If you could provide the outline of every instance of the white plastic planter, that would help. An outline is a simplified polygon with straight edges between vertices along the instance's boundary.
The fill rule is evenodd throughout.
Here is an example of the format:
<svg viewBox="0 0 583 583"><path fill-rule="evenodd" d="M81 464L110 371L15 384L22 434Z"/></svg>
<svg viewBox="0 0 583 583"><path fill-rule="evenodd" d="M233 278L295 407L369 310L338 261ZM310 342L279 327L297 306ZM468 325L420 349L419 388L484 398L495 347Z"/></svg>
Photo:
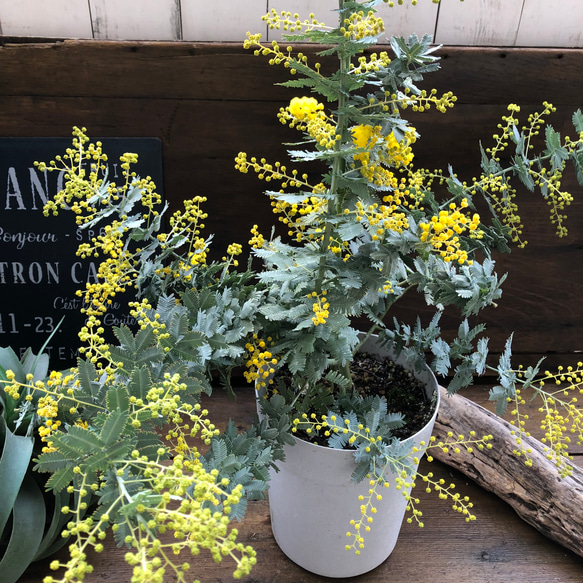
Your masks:
<svg viewBox="0 0 583 583"><path fill-rule="evenodd" d="M368 572L384 562L394 549L406 510L407 503L402 491L397 490L389 472L387 477L391 484L389 488L381 488L382 500L373 502L377 510L369 533L364 533L364 547L358 555L344 547L353 541L346 536L352 518L357 521L361 518L359 495L367 496L369 488L367 479L357 485L350 479L355 466L353 452L333 449L312 444L296 438L296 445L285 447L286 462L278 462L279 472L272 471L269 498L272 530L279 547L292 561L311 572L322 576L339 578L355 576ZM423 429L403 442L411 446L429 442L437 414L439 403L438 383L428 367L423 373L412 373L425 384L428 398L437 392L437 406L431 419ZM373 343L363 347L364 351L387 354L386 350L379 350ZM396 364L403 364L402 359L395 359Z"/></svg>

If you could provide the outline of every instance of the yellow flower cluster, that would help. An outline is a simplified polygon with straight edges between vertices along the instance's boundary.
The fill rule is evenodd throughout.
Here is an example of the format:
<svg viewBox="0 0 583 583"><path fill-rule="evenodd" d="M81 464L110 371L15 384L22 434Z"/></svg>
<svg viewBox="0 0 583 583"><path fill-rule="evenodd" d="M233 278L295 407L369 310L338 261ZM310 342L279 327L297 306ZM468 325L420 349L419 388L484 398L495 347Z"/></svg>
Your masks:
<svg viewBox="0 0 583 583"><path fill-rule="evenodd" d="M288 174L287 167L279 162L272 164L268 163L266 159L262 158L258 161L256 157L249 158L245 152L239 152L235 159L235 167L240 173L247 174L250 168L254 170L258 178L267 182L274 180L281 181L281 188L284 189L288 187L303 187L312 190L312 186L307 183L308 175L303 173L301 177L298 176L299 172L295 168Z"/></svg>
<svg viewBox="0 0 583 583"><path fill-rule="evenodd" d="M307 174L299 175L298 171L294 169L288 173L287 167L278 162L271 164L267 162L265 158L258 160L254 157L249 159L245 152L240 152L235 159L235 168L242 173L246 173L252 168L259 178L269 182L273 180L280 180L282 189L289 187L304 188L311 190L313 195L308 197L297 203L291 203L279 200L276 196L271 196L272 200L271 204L274 214L282 214L279 220L289 228L288 235L295 236L297 241L301 241L309 224L314 224L314 218L323 213L327 210L327 201L318 195L323 194L328 190L322 182L313 187L307 182L308 178ZM253 237L250 242L260 242L262 246L264 242L263 237ZM315 237L311 233L310 238ZM251 233L255 236L253 229Z"/></svg>
<svg viewBox="0 0 583 583"><path fill-rule="evenodd" d="M51 214L57 215L59 209L70 208L78 216L77 223L82 224L86 221L83 215L92 218L96 210L88 202L101 185L103 181L98 178L99 172L104 169L107 156L103 154L101 141L84 147L89 140L86 134L86 128L73 127L73 147L67 149L65 156L57 156L48 166L44 163L34 163L41 171L47 171L63 170L69 174L65 188L56 195L53 200L48 201L43 210L45 216ZM89 176L83 166L84 161L91 164Z"/></svg>
<svg viewBox="0 0 583 583"><path fill-rule="evenodd" d="M353 143L356 147L367 150L354 155L354 159L359 161L365 166L369 164L371 159L371 154L374 149L374 156L382 163L396 167L409 165L413 158L413 154L411 146L416 140L415 129L409 127L404 137L399 143L392 132L386 136L382 135L382 126L359 125L351 129Z"/></svg>
<svg viewBox="0 0 583 583"><path fill-rule="evenodd" d="M279 110L278 118L283 125L288 123L291 128L295 128L301 131L305 131L321 148L332 149L341 136L336 133L336 126L334 122L325 115L323 103L318 102L314 97L293 97L288 106Z"/></svg>
<svg viewBox="0 0 583 583"><path fill-rule="evenodd" d="M473 452L474 445L481 451L485 449L492 449L492 444L493 436L488 434L478 437L475 431L471 431L468 437L462 434L454 435L453 431L447 433L446 441L438 441L433 435L430 440L425 452L432 448L437 448L441 449L443 453L449 453L451 451L456 454L460 454L462 446L469 454ZM428 461L433 461L432 455L427 455ZM413 452L416 453L418 449L414 448ZM426 445L422 443L423 449Z"/></svg>
<svg viewBox="0 0 583 583"><path fill-rule="evenodd" d="M393 133L383 136L381 126L359 125L351 128L353 145L361 150L353 155L354 161L352 167L357 168L364 177L372 184L380 188L397 189L399 183L393 172L387 169L391 167L397 168L409 165L413 158L413 154L411 146L415 141L416 137L414 128L409 128L399 143Z"/></svg>
<svg viewBox="0 0 583 583"><path fill-rule="evenodd" d="M98 491L99 487L95 482L89 487L84 481L80 488L68 487L69 494L77 493L75 508L63 507L63 512L76 515L68 524L62 535L73 540L70 558L66 563L56 559L50 563L50 570L64 569L64 578L55 579L51 576L45 578L43 583L64 583L73 577L83 579L85 575L92 572L85 550L91 546L96 553L103 552L108 522L118 503L134 507L134 511L147 518L137 526L130 520L124 525L127 531L124 541L129 548L124 558L133 569L133 582L162 582L166 573L171 570L177 582L182 583L193 580L188 574L190 563L176 564L171 558L185 551L196 557L203 549L207 549L218 563L227 555L235 561L234 579L239 579L248 574L256 563L256 554L252 547L237 542L238 530L229 528L228 514L243 496L242 485L237 485L229 492L226 488L229 484L228 478L219 479L219 471L215 469L207 471L198 457L196 449L188 449L182 454L177 454L169 464L139 456L139 452L133 451L130 459L118 469L119 483L119 496L115 496L113 501L103 506L103 511L97 520L92 517L82 519L89 490ZM132 498L123 481L124 474L137 469L146 477L144 481L159 495ZM174 533L167 541L152 533L157 531ZM121 525L113 524L112 529L116 533Z"/></svg>
<svg viewBox="0 0 583 583"><path fill-rule="evenodd" d="M227 252L227 256L222 257L222 261L232 263L235 267L239 264L237 259L233 259L242 253L242 245L237 243L232 243L228 245Z"/></svg>
<svg viewBox="0 0 583 583"><path fill-rule="evenodd" d="M516 202L516 189L511 187L505 174L501 173L489 173L473 179L472 194L479 190L487 193L492 202L494 210L499 214L503 223L509 227L513 241L523 248L528 243L521 238L523 227ZM557 236L562 237L567 236L567 229L564 224L566 218L565 210L573 201L572 195L560 189L565 165L565 161L549 168L542 166L529 165L524 168L524 172L532 182L543 190L550 210L551 223L555 225ZM485 150L495 162L500 162L502 155L510 143L513 143L514 133L519 121L516 116L521 108L515 104L509 104L509 114L502 117L502 123L497 126L501 132L493 135L494 145ZM532 140L538 136L544 123L544 117L557 111L553 105L545 101L543 111L530 114L526 125L522 126L524 137L524 154L533 149ZM565 136L564 154L571 153L583 143L583 134L575 141Z"/></svg>
<svg viewBox="0 0 583 583"><path fill-rule="evenodd" d="M201 210L201 205L207 200L206 197L198 196L184 202L184 212L176 211L170 219L171 232L163 236L164 242L161 248L165 248L165 241L172 241L174 237L186 237L188 240L188 245L187 261L180 264L178 272L174 273L173 277L178 278L182 277L185 271L191 270L192 268L206 263L207 256L205 239L200 236L202 230L205 226L203 222L209 215Z"/></svg>
<svg viewBox="0 0 583 583"><path fill-rule="evenodd" d="M57 402L50 393L40 397L37 406L37 415L42 418L44 418L44 423L38 429L38 433L42 441L46 444L42 449L43 452L54 451L50 437L61 425L61 421L56 419L59 411Z"/></svg>
<svg viewBox="0 0 583 583"><path fill-rule="evenodd" d="M367 224L372 240L381 240L386 232L389 231L400 233L407 229L409 225L406 213L397 211L401 200L398 196L394 202L388 205L380 205L376 203L365 206L360 200L356 204L356 220Z"/></svg>
<svg viewBox="0 0 583 583"><path fill-rule="evenodd" d="M227 254L230 255L234 256L239 255L242 253L242 247L239 243L233 243L228 246L227 250Z"/></svg>
<svg viewBox="0 0 583 583"><path fill-rule="evenodd" d="M279 220L289 228L288 236L295 236L297 242L302 242L305 232L309 223L314 223L314 218L327 211L327 201L315 195L307 198L298 203L290 203L276 199L271 200L272 210L274 214L281 214Z"/></svg>
<svg viewBox="0 0 583 583"><path fill-rule="evenodd" d="M248 243L252 248L259 249L263 247L265 243L264 237L260 234L258 229L258 225L254 224L251 230L251 234L252 236Z"/></svg>
<svg viewBox="0 0 583 583"><path fill-rule="evenodd" d="M129 302L130 311L130 315L135 318L141 330L150 329L156 338L163 340L170 337L170 335L167 331L164 323L160 321L160 315L156 312L152 319L149 315L152 309L152 307L147 299L143 299L139 302Z"/></svg>
<svg viewBox="0 0 583 583"><path fill-rule="evenodd" d="M254 334L253 341L246 344L247 356L246 366L247 370L243 373L248 383L252 383L256 382L259 387L265 387L268 381L270 384L274 381L268 378L275 373L274 367L278 361L268 349L266 341ZM271 343L270 337L266 340Z"/></svg>
<svg viewBox="0 0 583 583"><path fill-rule="evenodd" d="M247 37L242 46L247 50L255 46L254 55L272 56L267 62L271 65L277 65L281 64L290 70L290 74L294 75L298 71L293 67L300 63L307 66L307 56L300 52L293 56L293 47L287 46L285 52L281 49L277 41L273 40L270 45L261 45L262 34L252 34L248 32ZM317 72L320 68L320 64L316 63L314 67Z"/></svg>
<svg viewBox="0 0 583 583"><path fill-rule="evenodd" d="M330 304L326 299L327 291L323 290L320 295L315 291L308 295L308 298L316 298L312 306L312 310L314 313L312 320L315 326L325 324L329 316L329 310Z"/></svg>
<svg viewBox="0 0 583 583"><path fill-rule="evenodd" d="M358 57L358 66L353 63L350 64L351 73L356 74L356 75L373 71L378 71L387 67L392 62L386 50L379 53L381 54L373 53L368 56L362 56Z"/></svg>
<svg viewBox="0 0 583 583"><path fill-rule="evenodd" d="M267 23L270 29L282 29L286 32L293 33L307 32L316 28L321 28L325 26L323 23L318 22L313 13L310 13L308 18L302 21L297 13L292 14L290 11L282 11L279 14L275 9L271 9L270 12L261 17L262 20Z"/></svg>
<svg viewBox="0 0 583 583"><path fill-rule="evenodd" d="M179 233L182 235L188 235L192 237L199 235L201 231L205 226L203 222L209 215L201 210L201 205L207 201L207 197L196 196L191 199L184 201L184 211L176 211L169 220L170 225L173 233Z"/></svg>
<svg viewBox="0 0 583 583"><path fill-rule="evenodd" d="M38 380L33 384L33 375L29 373L26 377L26 383L20 383L15 380L15 373L11 370L6 370L6 381L1 381L0 385L4 385L3 390L16 401L20 399L22 390L25 394L24 400L29 402L33 401L35 393L41 393L36 405L36 413L43 423L38 427L38 433L44 445L42 449L43 452L54 451L50 437L62 426L61 420L57 419L64 403L69 414L75 414L80 406L90 405L90 403L81 402L75 396L75 388L79 385L74 375L76 369L71 369L70 373L51 371L49 377L43 381ZM81 421L77 419L76 424Z"/></svg>
<svg viewBox="0 0 583 583"><path fill-rule="evenodd" d="M407 509L412 515L407 518L407 522L411 523L415 520L419 527L423 527L422 514L416 507L420 500L412 496L410 492L416 485L415 479L420 478L424 482L427 494L434 490L440 499L445 500L450 499L452 503L452 509L465 517L466 522L476 521L476 516L470 512L474 505L467 496L462 497L459 493L454 491L456 486L452 482L448 486L443 478L435 480L431 471L424 475L416 473L410 478L407 477L407 472L403 471L401 475L396 478L397 489L401 490L407 502Z"/></svg>
<svg viewBox="0 0 583 583"><path fill-rule="evenodd" d="M350 520L350 525L356 532L347 531L346 537L353 538L352 544L345 545L345 550L354 550L358 556L364 547L364 538L362 534L363 530L368 533L371 529L370 525L374 520L373 516L377 513L377 509L374 503L382 500L382 496L379 492L380 487L385 488L389 488L389 483L382 477L374 479L369 475L367 476L369 488L366 495L359 495L361 519L357 520L354 519Z"/></svg>
<svg viewBox="0 0 583 583"><path fill-rule="evenodd" d="M104 206L125 196L131 188L139 188L142 192L141 204L144 210L143 217L149 220L159 215L156 205L162 204L161 197L156 191L156 187L150 177L140 179L130 170L131 164L135 164L138 158L137 154L125 153L120 157L121 167L126 182L119 187L114 183L108 184L106 191L107 196L94 197L104 182L99 176L106 168L107 156L103 154L101 142L85 144L89 141L85 128L73 127L73 147L66 150L65 157L57 156L48 166L44 163L35 163L41 171L47 170L51 171L60 170L67 172L67 182L64 190L60 191L54 198L46 203L43 211L45 215L52 214L57 215L59 208L64 209L69 207L77 215L76 219L77 225L83 225L94 219L99 209L90 202ZM89 175L83 167L84 162L90 163Z"/></svg>
<svg viewBox="0 0 583 583"><path fill-rule="evenodd" d="M437 96L437 89L432 89L429 93L425 90L421 90L419 94L412 94L408 88L405 88L403 92L399 94L393 93L387 90L382 98L374 97L370 97L368 105L361 107L363 111L367 110L372 112L376 111L384 113L391 111L397 112L399 107L405 110L410 107L413 111L422 112L430 110L433 106L442 113L446 112L448 108L452 108L457 100L452 92L446 92L440 97ZM352 68L351 72L354 74L360 74L369 71L376 71L387 67L390 61L387 55L382 52L379 57L374 52L368 60L364 57L359 57L359 65Z"/></svg>
<svg viewBox="0 0 583 583"><path fill-rule="evenodd" d="M82 328L79 333L79 337L81 342L86 345L79 348L79 352L89 361L95 364L100 368L102 365L100 358L108 359L109 355L109 348L103 337L104 329L101 324L101 321L91 314Z"/></svg>
<svg viewBox="0 0 583 583"><path fill-rule="evenodd" d="M583 362L578 362L576 367L567 367L559 366L556 372L545 371L543 377L530 386L542 402L539 412L543 414L540 427L544 432L544 436L541 440L545 445L545 456L557 466L560 477L564 478L572 473L568 449L574 439L577 445L583 444L583 411L579 408L577 395L583 395ZM531 434L525 429L529 416L521 413L521 407L527 403L521 389L516 388L514 396L507 399L513 406L511 423L515 428L512 433L516 438L517 447L514 451L515 455L524 457L526 466L533 465L529 455L531 451L526 440ZM516 372L520 379L524 376L524 371L520 369ZM555 390L547 388L547 384L555 385Z"/></svg>
<svg viewBox="0 0 583 583"><path fill-rule="evenodd" d="M299 121L304 121L313 119L317 117L318 113L324 110L323 104L318 102L314 97L307 97L293 97L286 109L292 117Z"/></svg>
<svg viewBox="0 0 583 583"><path fill-rule="evenodd" d="M340 32L347 38L351 38L355 40L362 40L368 37L374 37L384 32L385 29L383 19L379 17L375 16L375 12L371 10L366 14L362 11L352 13L349 18L344 20L344 26L340 27Z"/></svg>
<svg viewBox="0 0 583 583"><path fill-rule="evenodd" d="M468 258L467 251L461 248L459 235L469 229L471 237L479 238L483 235L479 229L480 219L478 214L474 213L471 218L463 214L462 210L468 206L467 199L463 199L458 209L454 203L449 204L449 209L440 211L438 215L432 217L430 223L420 223L421 234L420 241L428 243L439 252L446 262L456 261L460 264L473 263Z"/></svg>

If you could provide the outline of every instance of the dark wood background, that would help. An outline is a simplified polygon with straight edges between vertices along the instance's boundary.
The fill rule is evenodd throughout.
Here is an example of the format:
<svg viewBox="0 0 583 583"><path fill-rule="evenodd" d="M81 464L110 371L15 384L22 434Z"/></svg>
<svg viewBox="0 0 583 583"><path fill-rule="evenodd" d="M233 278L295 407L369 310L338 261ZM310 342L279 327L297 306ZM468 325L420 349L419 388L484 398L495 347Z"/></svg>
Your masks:
<svg viewBox="0 0 583 583"><path fill-rule="evenodd" d="M262 194L263 184L250 175L240 175L234 168L233 157L241 150L273 160L286 158L281 143L298 137L276 120L276 113L295 93L272 84L286 79L285 69L269 66L264 57L257 57L237 44L171 42L167 43L75 41L35 43L5 39L0 48L0 136L69 136L73 125L86 126L91 136L154 136L163 142L164 191L173 208L178 208L182 199L197 195L208 196L207 233L215 233L215 254L220 256L230 242L247 242L251 225L258 223L266 235L272 222L269 202ZM450 162L461 178L468 179L479 174L479 139L487 143L509 102L521 104L524 118L546 99L558 106L553 122L561 133L575 134L569 118L583 103L583 50L456 48L441 48L442 71L429 77L423 87L453 92L459 97L456 107L444 115L431 110L412 119L422 136L416 147L417 166L446 169ZM515 360L529 363L542 355L549 356L549 364L575 362L583 348L583 302L579 301L583 292L583 192L569 172L563 184L575 194L575 203L569 208L569 238L557 239L547 219L547 207L539 198L522 191L519 198L529 247L499 258L499 272L510 272L499 307L485 312L492 349L500 352L508 335L515 330L514 352L522 355ZM401 308L401 314L413 321L421 304L412 301Z"/></svg>

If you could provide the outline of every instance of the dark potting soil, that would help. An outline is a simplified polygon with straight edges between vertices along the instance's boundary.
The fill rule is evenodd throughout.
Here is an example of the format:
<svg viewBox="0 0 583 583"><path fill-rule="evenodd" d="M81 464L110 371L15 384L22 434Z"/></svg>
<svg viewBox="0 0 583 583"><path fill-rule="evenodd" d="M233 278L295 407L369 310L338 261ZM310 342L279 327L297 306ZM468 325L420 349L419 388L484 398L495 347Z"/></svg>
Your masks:
<svg viewBox="0 0 583 583"><path fill-rule="evenodd" d="M424 427L431 418L434 412L437 398L436 394L431 398L427 397L424 383L416 378L412 372L397 364L388 357L381 357L372 353L360 352L355 355L351 368L351 374L356 392L364 398L378 396L386 398L388 413L400 413L404 420L403 426L393 431L393 435L402 440L409 437ZM327 438L320 436L309 435L302 431L298 431L295 437L323 445L327 445ZM276 374L280 378L290 375L283 370ZM328 411L308 411L319 416Z"/></svg>
<svg viewBox="0 0 583 583"><path fill-rule="evenodd" d="M358 353L351 366L351 373L356 390L363 397L379 395L387 399L388 412L401 414L405 422L403 426L392 433L400 439L405 439L422 429L432 417L434 411L436 398L430 400L426 395L424 383L415 377L412 372L397 364L387 357L381 357L368 353Z"/></svg>

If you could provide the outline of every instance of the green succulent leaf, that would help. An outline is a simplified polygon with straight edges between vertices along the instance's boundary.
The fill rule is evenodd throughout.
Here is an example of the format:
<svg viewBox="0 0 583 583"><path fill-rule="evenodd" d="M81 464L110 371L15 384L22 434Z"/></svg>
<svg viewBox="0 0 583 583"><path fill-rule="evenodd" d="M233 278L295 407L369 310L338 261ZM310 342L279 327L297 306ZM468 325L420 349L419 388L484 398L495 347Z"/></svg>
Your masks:
<svg viewBox="0 0 583 583"><path fill-rule="evenodd" d="M2 449L0 460L0 501L0 534L4 531L23 482L27 473L33 450L34 439L13 434L7 426L4 417L0 415L0 442Z"/></svg>
<svg viewBox="0 0 583 583"><path fill-rule="evenodd" d="M46 514L45 503L41 490L32 478L28 477L24 482L12 507L13 515L12 528L8 544L0 561L0 569L3 583L16 583L29 565L33 560L42 541Z"/></svg>

